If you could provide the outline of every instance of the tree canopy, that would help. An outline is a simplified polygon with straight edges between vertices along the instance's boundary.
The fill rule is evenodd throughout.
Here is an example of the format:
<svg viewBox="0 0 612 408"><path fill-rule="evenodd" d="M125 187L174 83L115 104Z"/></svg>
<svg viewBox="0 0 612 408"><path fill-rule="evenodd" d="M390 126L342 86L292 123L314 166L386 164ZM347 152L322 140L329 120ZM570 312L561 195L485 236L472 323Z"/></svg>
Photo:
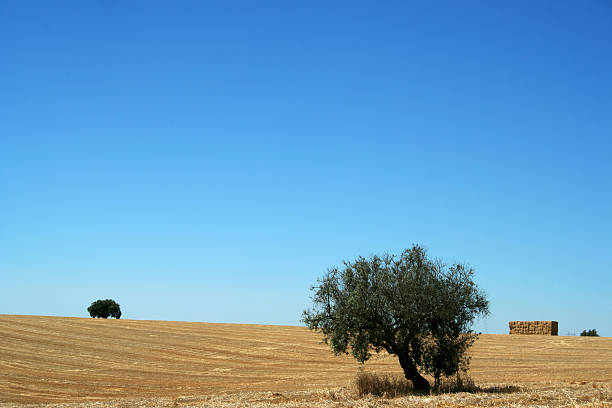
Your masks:
<svg viewBox="0 0 612 408"><path fill-rule="evenodd" d="M121 312L120 305L111 299L107 299L103 300L96 300L89 306L87 310L92 318L105 318L112 317L118 319L121 317Z"/></svg>
<svg viewBox="0 0 612 408"><path fill-rule="evenodd" d="M442 261L429 259L425 250L417 244L398 256L389 254L367 258L361 257L352 262L345 262L343 268L332 267L311 289L313 293L313 308L305 311L302 319L310 329L322 332L324 339L336 354L351 353L360 363L370 359L372 352L386 351L397 356L406 378L411 381L416 389L427 390L431 386L421 373L433 375L437 387L442 375L448 376L468 367L469 360L465 352L477 338L470 327L476 318L488 314L488 299L473 281L473 270L462 264L445 265Z"/></svg>

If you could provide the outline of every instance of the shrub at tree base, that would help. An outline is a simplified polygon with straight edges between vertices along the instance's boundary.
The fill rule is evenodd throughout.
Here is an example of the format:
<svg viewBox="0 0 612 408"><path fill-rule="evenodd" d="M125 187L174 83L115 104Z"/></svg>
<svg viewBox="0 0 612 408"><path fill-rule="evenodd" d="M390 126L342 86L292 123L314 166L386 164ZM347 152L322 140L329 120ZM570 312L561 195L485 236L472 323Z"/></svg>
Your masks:
<svg viewBox="0 0 612 408"><path fill-rule="evenodd" d="M460 264L448 266L439 261L430 260L422 247L416 245L399 255L372 256L368 259L361 257L353 262L346 262L343 269L331 268L316 286L312 287L314 308L303 313L303 320L310 329L321 331L325 340L336 354L351 352L358 361L364 362L370 358L372 351L378 352L384 350L397 356L406 378L411 381L417 390L430 390L430 384L420 373L427 373L433 375L436 387L440 386L440 377L454 375L461 369L466 369L470 359L464 353L478 337L471 331L471 325L477 316L488 314L488 300L472 280L473 270Z"/></svg>
<svg viewBox="0 0 612 408"><path fill-rule="evenodd" d="M410 382L403 378L399 378L387 375L379 375L375 373L360 370L355 380L355 385L357 394L360 398L369 395L391 398L423 392L415 390ZM471 377L464 373L461 376L458 372L455 377L446 378L433 393L438 394L442 394L466 392L471 393L485 392L498 393L506 393L518 391L518 387L514 386L481 388L476 385Z"/></svg>
<svg viewBox="0 0 612 408"><path fill-rule="evenodd" d="M414 390L411 384L406 379L387 376L380 376L374 373L360 371L356 377L355 384L358 396L362 397L366 395L383 396L394 398L395 397L405 395L410 393Z"/></svg>
<svg viewBox="0 0 612 408"><path fill-rule="evenodd" d="M92 318L105 318L112 317L118 319L121 317L120 305L110 298L105 300L97 300L92 303L87 309L89 313Z"/></svg>

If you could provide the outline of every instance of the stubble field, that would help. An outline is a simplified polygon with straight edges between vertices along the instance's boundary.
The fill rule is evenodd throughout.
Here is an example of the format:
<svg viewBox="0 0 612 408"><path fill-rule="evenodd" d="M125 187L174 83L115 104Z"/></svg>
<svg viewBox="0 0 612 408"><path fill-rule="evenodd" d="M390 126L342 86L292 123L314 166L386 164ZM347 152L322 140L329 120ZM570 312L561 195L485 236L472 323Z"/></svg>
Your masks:
<svg viewBox="0 0 612 408"><path fill-rule="evenodd" d="M402 373L394 356L378 355L363 366L348 356L335 357L319 336L302 327L222 324L159 321L115 320L9 315L0 315L0 406L96 407L115 406L165 407L180 406L207 407L239 406L276 407L386 407L549 406L612 406L612 338L482 335L472 349L471 376L482 392L423 396L411 395L397 398L371 397L358 398L352 382L360 369L399 377Z"/></svg>

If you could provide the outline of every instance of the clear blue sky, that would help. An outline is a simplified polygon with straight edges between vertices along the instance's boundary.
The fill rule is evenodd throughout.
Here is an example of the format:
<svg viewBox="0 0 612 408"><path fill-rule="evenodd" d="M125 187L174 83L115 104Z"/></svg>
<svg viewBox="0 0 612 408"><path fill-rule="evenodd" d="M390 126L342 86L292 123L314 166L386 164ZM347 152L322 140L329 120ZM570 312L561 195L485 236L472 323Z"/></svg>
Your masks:
<svg viewBox="0 0 612 408"><path fill-rule="evenodd" d="M492 315L475 327L489 333L507 333L508 320L559 320L560 335L595 327L602 335L612 336L612 4L608 1L424 2L251 2L2 1L0 12L0 313L87 316L86 307L97 298L113 298L121 304L125 318L280 324L299 324L301 312L309 303L309 286L330 267L360 255L400 251L416 242L426 247L432 256L471 264L477 281L490 297Z"/></svg>

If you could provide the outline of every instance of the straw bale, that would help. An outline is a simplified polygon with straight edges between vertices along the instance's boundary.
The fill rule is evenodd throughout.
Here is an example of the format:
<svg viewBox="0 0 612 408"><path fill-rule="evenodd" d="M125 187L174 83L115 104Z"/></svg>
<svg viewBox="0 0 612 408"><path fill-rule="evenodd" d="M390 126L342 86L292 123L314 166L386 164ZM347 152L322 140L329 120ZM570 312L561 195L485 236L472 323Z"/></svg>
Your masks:
<svg viewBox="0 0 612 408"><path fill-rule="evenodd" d="M541 335L558 335L558 321L510 321L509 324L510 334L518 334Z"/></svg>

